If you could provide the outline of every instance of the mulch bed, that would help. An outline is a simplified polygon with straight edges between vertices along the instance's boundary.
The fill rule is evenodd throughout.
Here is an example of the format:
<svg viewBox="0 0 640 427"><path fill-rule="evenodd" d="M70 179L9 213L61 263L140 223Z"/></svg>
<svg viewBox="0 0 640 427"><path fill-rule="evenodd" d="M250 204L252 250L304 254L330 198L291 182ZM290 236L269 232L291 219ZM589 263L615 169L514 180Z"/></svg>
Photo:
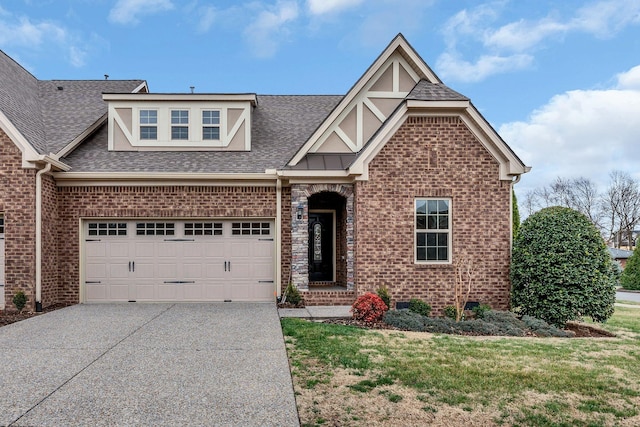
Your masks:
<svg viewBox="0 0 640 427"><path fill-rule="evenodd" d="M43 308L42 312L25 311L21 312L4 310L0 312L0 327L4 326L23 320L49 312L68 306L64 304L56 304Z"/></svg>
<svg viewBox="0 0 640 427"><path fill-rule="evenodd" d="M576 338L607 338L616 337L616 335L599 327L577 322L568 322L565 329L573 332ZM367 329L378 329L397 330L399 329L382 322L369 323L353 319L342 318L344 319L333 319L325 320L324 323L354 326ZM477 336L477 334L469 334L462 334L464 335ZM528 335L533 337L536 335Z"/></svg>

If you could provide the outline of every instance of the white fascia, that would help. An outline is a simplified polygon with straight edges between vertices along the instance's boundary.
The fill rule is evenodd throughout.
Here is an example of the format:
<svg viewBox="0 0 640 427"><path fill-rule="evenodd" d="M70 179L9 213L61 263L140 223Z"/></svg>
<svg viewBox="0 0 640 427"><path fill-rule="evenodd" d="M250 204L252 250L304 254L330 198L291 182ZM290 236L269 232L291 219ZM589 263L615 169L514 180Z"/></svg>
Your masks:
<svg viewBox="0 0 640 427"><path fill-rule="evenodd" d="M261 186L275 186L278 179L277 174L255 173L238 174L234 173L177 173L155 172L59 172L53 174L58 186L76 186L80 185L87 186L121 185L142 186L173 185L225 186L246 186L250 185Z"/></svg>
<svg viewBox="0 0 640 427"><path fill-rule="evenodd" d="M0 111L0 128L6 133L9 138L18 148L22 154L22 167L25 168L33 169L37 167L33 162L38 160L40 155L21 133L18 130L2 111Z"/></svg>

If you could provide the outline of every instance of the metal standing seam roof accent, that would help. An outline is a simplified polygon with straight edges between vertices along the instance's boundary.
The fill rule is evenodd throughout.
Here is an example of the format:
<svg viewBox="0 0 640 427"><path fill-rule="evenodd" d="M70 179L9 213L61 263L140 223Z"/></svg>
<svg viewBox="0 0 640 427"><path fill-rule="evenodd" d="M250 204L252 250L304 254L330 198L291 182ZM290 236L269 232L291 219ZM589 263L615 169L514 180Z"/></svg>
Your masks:
<svg viewBox="0 0 640 427"><path fill-rule="evenodd" d="M0 53L0 109L40 155L59 151L103 116L107 111L107 105L102 99L102 92L108 91L117 92L131 92L145 81L141 80L39 80L1 50Z"/></svg>
<svg viewBox="0 0 640 427"><path fill-rule="evenodd" d="M108 142L107 125L103 126L61 161L72 167L72 172L181 172L212 173L264 173L266 169L282 169L288 160L310 136L342 98L342 95L258 95L258 105L253 109L251 151L108 151Z"/></svg>

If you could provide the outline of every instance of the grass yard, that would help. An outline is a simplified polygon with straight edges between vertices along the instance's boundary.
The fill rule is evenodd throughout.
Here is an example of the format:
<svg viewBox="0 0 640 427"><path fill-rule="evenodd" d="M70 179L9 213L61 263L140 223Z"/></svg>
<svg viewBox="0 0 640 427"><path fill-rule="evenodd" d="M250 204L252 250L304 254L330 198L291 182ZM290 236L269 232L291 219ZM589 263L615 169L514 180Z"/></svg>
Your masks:
<svg viewBox="0 0 640 427"><path fill-rule="evenodd" d="M453 426L457 425L474 426L640 426L640 308L616 307L616 312L606 325L607 329L618 334L618 338L520 338L452 336L410 332L365 330L350 326L316 323L298 319L281 319L289 356L300 417L303 426Z"/></svg>

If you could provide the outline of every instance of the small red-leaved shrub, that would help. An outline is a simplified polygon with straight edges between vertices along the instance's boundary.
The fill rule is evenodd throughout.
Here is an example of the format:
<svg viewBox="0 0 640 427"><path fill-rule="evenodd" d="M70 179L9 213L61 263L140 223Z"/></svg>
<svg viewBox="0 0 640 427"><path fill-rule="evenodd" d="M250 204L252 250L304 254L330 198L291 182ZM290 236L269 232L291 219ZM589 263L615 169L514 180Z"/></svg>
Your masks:
<svg viewBox="0 0 640 427"><path fill-rule="evenodd" d="M376 322L381 320L384 314L388 309L387 305L384 302L378 295L371 293L367 293L357 298L351 308L352 315L354 319L364 321L370 323Z"/></svg>

